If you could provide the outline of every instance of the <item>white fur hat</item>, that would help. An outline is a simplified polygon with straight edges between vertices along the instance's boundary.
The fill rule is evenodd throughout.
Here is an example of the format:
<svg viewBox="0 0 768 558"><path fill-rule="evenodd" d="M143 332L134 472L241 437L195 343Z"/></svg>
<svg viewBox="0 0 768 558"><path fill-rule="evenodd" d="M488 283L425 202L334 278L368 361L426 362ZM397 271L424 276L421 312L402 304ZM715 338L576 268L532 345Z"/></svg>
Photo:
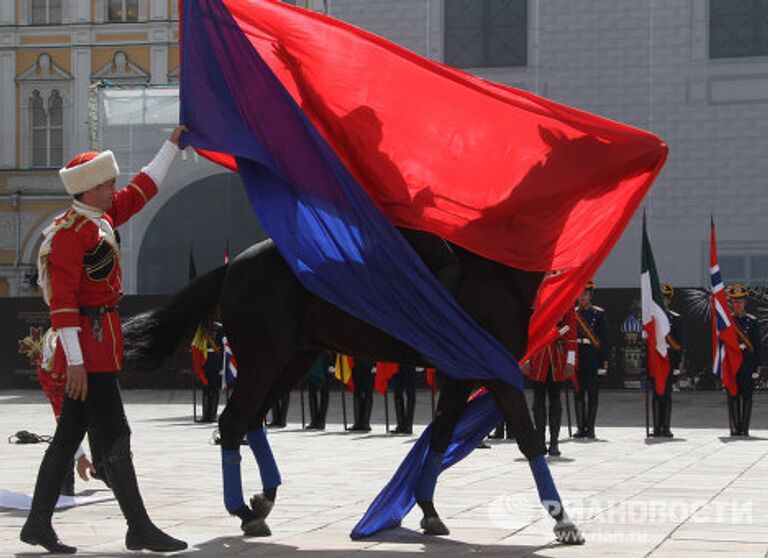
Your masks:
<svg viewBox="0 0 768 558"><path fill-rule="evenodd" d="M64 168L60 169L59 174L67 192L73 196L87 191L107 181L117 177L119 169L113 153L109 150L101 152L94 151L82 153L73 158Z"/></svg>

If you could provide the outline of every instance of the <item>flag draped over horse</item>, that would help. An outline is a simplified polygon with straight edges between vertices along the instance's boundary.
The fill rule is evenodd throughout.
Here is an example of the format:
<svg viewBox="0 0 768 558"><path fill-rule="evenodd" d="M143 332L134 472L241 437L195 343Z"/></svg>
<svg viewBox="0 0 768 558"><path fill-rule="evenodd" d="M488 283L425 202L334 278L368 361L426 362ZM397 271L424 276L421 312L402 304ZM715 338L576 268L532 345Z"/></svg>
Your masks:
<svg viewBox="0 0 768 558"><path fill-rule="evenodd" d="M181 89L182 121L192 129L185 140L213 160L239 172L258 217L305 288L409 344L447 374L459 378L501 378L522 389L522 376L511 354L461 310L394 227L399 226L431 232L483 257L526 271L554 271L540 287L529 332L531 353L547 341L548 334L613 247L664 163L667 147L652 134L570 108L506 86L490 83L421 57L372 34L320 14L268 0L199 0L183 4ZM499 417L477 412L488 420L473 423L466 435L467 446ZM413 465L420 460L418 444L412 452Z"/></svg>

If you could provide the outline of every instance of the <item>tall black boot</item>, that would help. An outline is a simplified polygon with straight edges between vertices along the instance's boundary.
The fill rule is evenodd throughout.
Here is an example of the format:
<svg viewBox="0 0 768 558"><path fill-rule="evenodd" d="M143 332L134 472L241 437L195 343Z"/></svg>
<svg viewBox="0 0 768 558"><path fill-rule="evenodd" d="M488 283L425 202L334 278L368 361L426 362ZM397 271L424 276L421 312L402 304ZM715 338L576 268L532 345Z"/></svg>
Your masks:
<svg viewBox="0 0 768 558"><path fill-rule="evenodd" d="M591 439L595 439L596 437L595 430L596 418L598 407L598 399L596 394L594 397L590 397L588 406L587 427L588 431L586 436Z"/></svg>
<svg viewBox="0 0 768 558"><path fill-rule="evenodd" d="M660 437L663 431L662 422L662 417L663 411L661 398L654 392L652 399L652 405L651 403L652 411L653 428L651 436L655 437Z"/></svg>
<svg viewBox="0 0 768 558"><path fill-rule="evenodd" d="M51 524L52 515L65 477L72 468L72 461L74 450L70 451L58 444L55 439L45 453L38 474L30 512L20 534L20 539L27 544L42 546L51 553L72 554L76 552L76 547L69 546L60 541Z"/></svg>
<svg viewBox="0 0 768 558"><path fill-rule="evenodd" d="M280 427L285 427L287 424L287 417L290 399L290 391L281 399L279 408L278 425Z"/></svg>
<svg viewBox="0 0 768 558"><path fill-rule="evenodd" d="M176 539L165 533L152 523L146 511L139 489L132 461L129 438L126 436L116 441L110 454L105 457L105 466L110 485L117 500L128 525L128 529L125 539L126 547L130 550L150 550L156 552L170 552L182 550L187 548L187 542Z"/></svg>
<svg viewBox="0 0 768 558"><path fill-rule="evenodd" d="M373 395L372 391L366 391L363 401L362 408L362 417L363 421L362 428L363 431L371 431L370 419L372 412L373 399Z"/></svg>
<svg viewBox="0 0 768 558"><path fill-rule="evenodd" d="M749 432L752 410L753 402L751 398L743 398L742 416L742 420L741 435L749 437Z"/></svg>
<svg viewBox="0 0 768 558"><path fill-rule="evenodd" d="M672 398L669 392L666 397L664 402L663 413L663 426L662 436L670 438L674 437L674 436L670 429L671 419Z"/></svg>
<svg viewBox="0 0 768 558"><path fill-rule="evenodd" d="M741 415L741 411L739 403L739 397L729 396L728 397L728 409L730 417L731 427L730 432L732 437L740 434L742 426Z"/></svg>
<svg viewBox="0 0 768 558"><path fill-rule="evenodd" d="M574 397L574 405L577 430L573 437L576 438L582 438L586 437L585 405L584 399L579 397Z"/></svg>
<svg viewBox="0 0 768 558"><path fill-rule="evenodd" d="M399 434L404 433L405 421L405 405L403 391L400 389L395 389L393 399L397 425L393 432Z"/></svg>
<svg viewBox="0 0 768 558"><path fill-rule="evenodd" d="M549 414L549 422L550 444L548 450L549 455L557 457L561 454L559 447L559 434L562 416L562 408L559 404L559 393L558 391L556 404L550 399Z"/></svg>
<svg viewBox="0 0 768 558"><path fill-rule="evenodd" d="M311 387L308 392L308 396L310 419L310 423L306 427L306 429L311 430L318 429L318 419L319 413L318 398L319 394L318 391Z"/></svg>
<svg viewBox="0 0 768 558"><path fill-rule="evenodd" d="M363 400L363 396L359 389L355 389L353 396L353 414L354 420L352 426L348 429L351 431L361 431L363 410L362 406Z"/></svg>
<svg viewBox="0 0 768 558"><path fill-rule="evenodd" d="M413 426L415 410L415 393L411 393L407 398L404 421L404 434L412 434L413 430Z"/></svg>
<svg viewBox="0 0 768 558"><path fill-rule="evenodd" d="M205 388L202 392L202 401L203 413L200 421L204 423L211 423L216 421L216 415L218 400L218 394L213 389Z"/></svg>
<svg viewBox="0 0 768 558"><path fill-rule="evenodd" d="M326 425L326 419L328 410L329 402L329 391L326 387L320 391L320 405L318 417L318 424L317 428L320 430L324 430Z"/></svg>

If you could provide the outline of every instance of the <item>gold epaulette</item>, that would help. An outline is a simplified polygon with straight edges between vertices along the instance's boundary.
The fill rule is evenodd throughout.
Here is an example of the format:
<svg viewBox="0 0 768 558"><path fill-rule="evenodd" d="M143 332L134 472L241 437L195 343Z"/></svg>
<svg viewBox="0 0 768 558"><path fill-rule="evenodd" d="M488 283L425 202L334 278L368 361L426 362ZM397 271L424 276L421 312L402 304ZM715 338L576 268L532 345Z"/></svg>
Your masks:
<svg viewBox="0 0 768 558"><path fill-rule="evenodd" d="M78 221L82 219L87 221L87 218L81 215L74 211L69 211L62 215L57 222L59 229L69 229L73 227Z"/></svg>

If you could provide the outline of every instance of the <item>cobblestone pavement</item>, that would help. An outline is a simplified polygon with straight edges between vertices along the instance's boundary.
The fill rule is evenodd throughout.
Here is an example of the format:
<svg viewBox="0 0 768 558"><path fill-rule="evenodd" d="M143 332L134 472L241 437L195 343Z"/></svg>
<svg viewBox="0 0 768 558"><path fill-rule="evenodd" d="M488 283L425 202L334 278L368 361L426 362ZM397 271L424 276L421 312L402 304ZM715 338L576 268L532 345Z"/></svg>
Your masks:
<svg viewBox="0 0 768 558"><path fill-rule="evenodd" d="M269 521L273 536L261 539L242 539L238 521L224 513L217 447L210 442L213 426L192 423L191 393L178 391L125 391L124 397L133 432L133 448L140 485L151 516L159 526L190 543L189 556L348 556L363 552L402 556L432 554L444 558L474 554L493 556L701 556L728 553L738 557L768 555L768 396L757 395L751 439L728 438L724 395L717 393L677 394L673 411L674 439L664 442L645 441L642 397L638 393L602 392L596 442L565 440L561 445L563 456L549 461L569 513L583 529L588 542L580 548L555 545L550 520L540 511L528 465L512 442L491 442L492 449L479 450L440 477L435 503L451 530L450 537L430 538L420 535L417 512L410 513L402 527L361 542L350 541L349 532L401 461L416 437L391 436L384 431L383 399L376 395L373 432L365 435L342 432L339 393L333 393L328 428L322 433L302 432L297 392L292 397L288 428L269 431L284 483ZM125 525L116 502L112 499L56 513L53 523L64 542L79 546L78 555L109 556L122 555ZM0 391L0 434L6 438L22 428L40 434L53 434L53 413L41 393L33 391ZM30 494L45 444L15 445L0 443L0 489ZM0 509L0 557L42 551L17 540L26 512ZM246 496L260 489L257 467L244 447L243 474ZM77 482L77 491L84 496L103 496L111 494L99 481ZM419 393L416 432L425 426L430 412L429 394Z"/></svg>

